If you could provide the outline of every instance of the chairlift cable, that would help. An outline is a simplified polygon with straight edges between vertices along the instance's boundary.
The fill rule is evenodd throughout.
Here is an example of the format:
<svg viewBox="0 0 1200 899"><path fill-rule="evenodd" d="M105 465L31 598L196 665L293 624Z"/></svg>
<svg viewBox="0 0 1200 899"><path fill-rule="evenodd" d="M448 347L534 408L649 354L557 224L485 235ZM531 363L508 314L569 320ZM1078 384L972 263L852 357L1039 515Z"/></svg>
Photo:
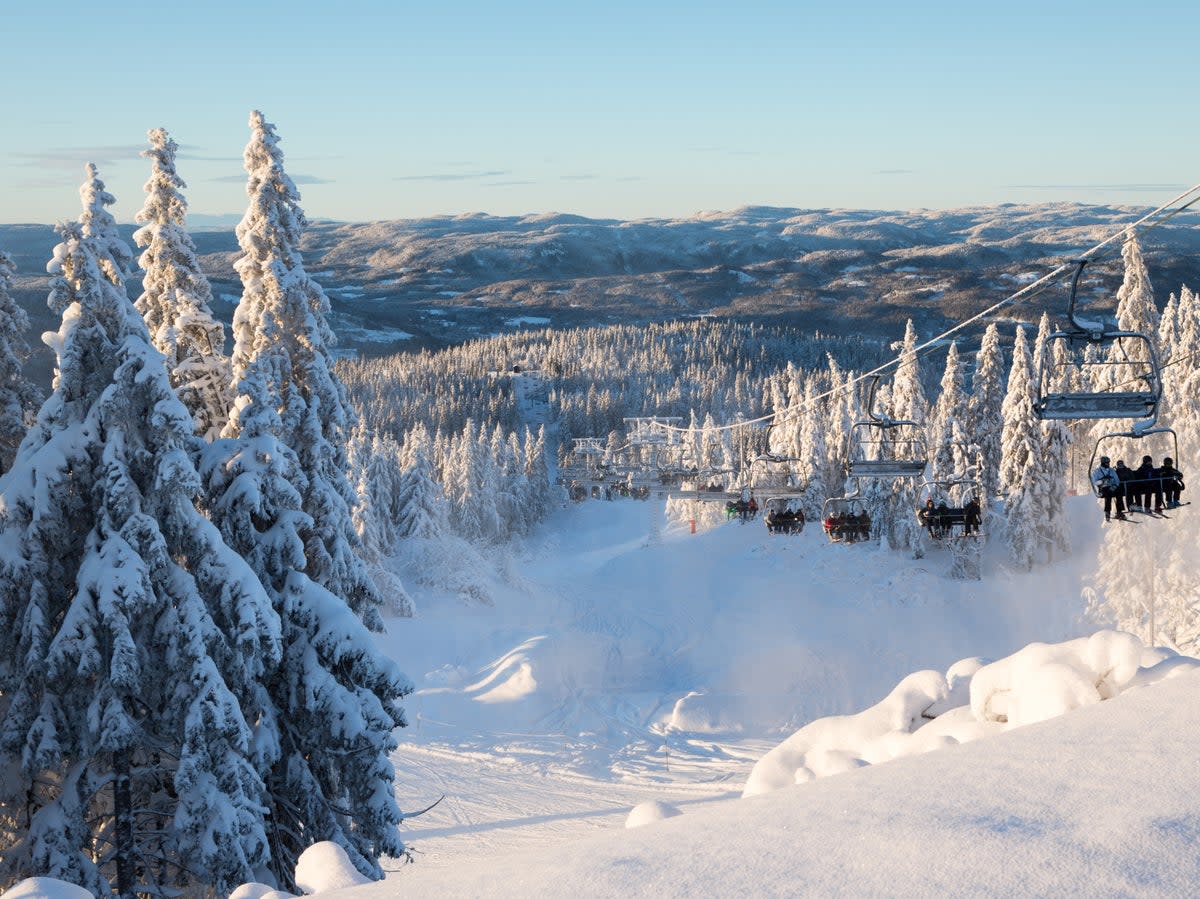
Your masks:
<svg viewBox="0 0 1200 899"><path fill-rule="evenodd" d="M802 403L795 413L806 411L810 405L855 387L868 378L886 372L894 366L898 368L910 360L931 352L945 339L1008 305L1033 297L1045 290L1056 277L1074 267L1078 259L1093 261L1098 253L1116 240L1130 234L1143 236L1200 201L1200 184L1199 182L1132 223L1122 228L1069 261L1061 264L1032 283L974 315L960 321L938 335L917 346L909 353L902 353L872 369L853 378L838 388L833 388L813 397L809 403ZM663 425L664 429L682 432L709 433L730 430L769 422L774 426L793 419L788 414L770 413L759 417L727 424L694 429ZM1190 200L1175 209L1170 208L1190 196Z"/></svg>

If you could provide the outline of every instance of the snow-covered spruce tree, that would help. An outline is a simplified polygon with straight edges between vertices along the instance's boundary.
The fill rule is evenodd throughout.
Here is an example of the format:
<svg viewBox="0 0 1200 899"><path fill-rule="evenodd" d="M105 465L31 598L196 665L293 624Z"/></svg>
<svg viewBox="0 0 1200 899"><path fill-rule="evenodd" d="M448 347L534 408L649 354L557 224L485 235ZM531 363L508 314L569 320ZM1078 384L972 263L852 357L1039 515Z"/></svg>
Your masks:
<svg viewBox="0 0 1200 899"><path fill-rule="evenodd" d="M1179 312L1180 305L1187 302L1182 296L1189 289L1184 285L1179 296L1172 292L1160 315L1158 334L1158 344L1160 356L1160 362L1165 365L1169 363L1174 356L1179 340L1180 319Z"/></svg>
<svg viewBox="0 0 1200 899"><path fill-rule="evenodd" d="M842 372L831 355L827 355L831 395L826 411L827 432L825 470L825 478L830 487L830 495L839 495L840 491L853 489L854 484L846 485L845 470L849 448L848 437L853 423L863 417L859 405L859 392L848 385L853 374Z"/></svg>
<svg viewBox="0 0 1200 899"><path fill-rule="evenodd" d="M299 243L306 222L295 186L283 169L283 156L273 127L256 110L250 117L252 136L243 156L248 176L249 208L236 229L241 252L235 264L244 289L233 319L234 338L233 367L235 386L242 380L265 378L270 394L279 401L279 438L294 450L307 480L302 493L303 509L313 520L312 531L305 535L306 575L347 602L372 630L383 627L377 611L380 601L355 550L357 544L350 509L356 497L349 481L345 447L355 419L343 386L333 372L329 348L335 340L326 320L330 306L322 288L304 270ZM235 437L240 431L239 403L246 393L241 389L225 433Z"/></svg>
<svg viewBox="0 0 1200 899"><path fill-rule="evenodd" d="M448 529L446 500L441 488L433 476L428 433L423 426L409 433L405 441L404 452L408 461L400 475L396 490L396 506L398 513L395 526L399 541L418 539L434 542L446 536Z"/></svg>
<svg viewBox="0 0 1200 899"><path fill-rule="evenodd" d="M148 131L150 148L141 153L152 162L151 178L145 183L146 200L135 220L143 225L132 236L143 251L138 261L143 271L143 292L135 304L146 320L155 347L164 355L172 385L191 414L197 435L210 441L219 437L227 422L232 405L232 371L224 350L225 328L211 313L212 290L200 266L194 243L186 229L186 201L181 192L186 185L174 168L177 145L162 128Z"/></svg>
<svg viewBox="0 0 1200 899"><path fill-rule="evenodd" d="M546 440L545 425L541 425L536 433L532 433L527 429L525 435L523 464L525 477L530 485L532 510L535 521L541 521L551 510L554 503L554 488L550 478L548 463L546 455Z"/></svg>
<svg viewBox="0 0 1200 899"><path fill-rule="evenodd" d="M948 479L966 474L975 455L972 446L963 445L961 427L956 434L956 426L961 426L966 416L968 399L965 389L965 377L959 358L956 342L952 342L947 353L946 365L940 385L941 389L931 417L930 428L930 475L932 479Z"/></svg>
<svg viewBox="0 0 1200 899"><path fill-rule="evenodd" d="M1023 326L1017 329L1007 391L1002 407L1003 421L1000 484L1007 498L1005 508L1005 541L1014 563L1027 570L1031 569L1037 557L1039 545L1039 519L1045 512L1043 501L1045 485L1040 472L1042 465L1042 452L1040 423L1034 414L1033 361Z"/></svg>
<svg viewBox="0 0 1200 899"><path fill-rule="evenodd" d="M916 352L917 340L914 323L910 319L907 323L898 366L894 376L889 401L890 415L895 419L913 421L919 426L924 425L928 417L928 405L921 382L918 357ZM894 481L890 486L891 496L888 502L889 544L892 549L912 549L917 557L923 555L924 532L914 513L918 500L919 484L915 478L902 478ZM922 448L902 443L891 448L894 458L911 458Z"/></svg>
<svg viewBox="0 0 1200 899"><path fill-rule="evenodd" d="M58 356L54 387L0 486L0 632L8 644L0 656L0 844L4 846L0 883L43 874L83 885L97 895L155 893L181 886L225 892L254 875L268 857L253 723L264 710L258 680L280 658L279 623L256 577L193 505L200 482L184 448L193 430L143 322L125 294L121 251L107 206L114 202L90 165L80 221L59 226L62 239L51 262L50 308L62 315L62 327L44 338Z"/></svg>
<svg viewBox="0 0 1200 899"><path fill-rule="evenodd" d="M928 414L928 403L922 386L918 355L916 351L917 337L913 322L910 318L906 324L906 332L902 343L898 366L893 379L890 412L893 418L913 421L920 425L925 425Z"/></svg>
<svg viewBox="0 0 1200 899"><path fill-rule="evenodd" d="M116 201L107 191L94 164L88 163L85 168L87 178L80 188L79 192L83 209L79 221L83 238L89 238L89 247L104 277L124 293L124 283L129 277L133 269L133 252L121 236L114 217L106 208Z"/></svg>
<svg viewBox="0 0 1200 899"><path fill-rule="evenodd" d="M243 297L234 318L236 398L226 437L208 446L201 457L211 514L229 545L245 557L265 587L281 619L284 659L265 679L272 708L264 726L274 742L261 772L266 782L271 872L278 883L290 886L297 856L313 842L328 840L341 844L361 872L380 878L379 856L403 854L390 753L396 745L392 730L406 722L399 702L412 685L376 647L367 629L381 627L376 590L354 548L357 542L349 509L355 497L348 481L344 445L350 423L342 387L329 370L327 298L304 270L298 247L304 219L295 187L286 174L274 129L256 110L250 117L252 135L245 153L250 206L237 231L242 253L235 264L243 282Z"/></svg>
<svg viewBox="0 0 1200 899"><path fill-rule="evenodd" d="M1048 561L1053 561L1056 552L1063 557L1070 552L1069 528L1065 508L1073 436L1065 421L1043 421L1040 426L1041 464L1037 472L1044 483L1043 512L1037 524L1039 543ZM1044 311L1040 321L1033 356L1036 360L1041 358L1050 332L1049 316ZM1060 386L1055 385L1053 389L1060 390Z"/></svg>
<svg viewBox="0 0 1200 899"><path fill-rule="evenodd" d="M1122 284L1117 293L1117 325L1123 330L1145 334L1157 354L1158 349L1160 320L1148 271L1135 233L1130 230L1123 245L1124 276ZM1148 360L1144 358L1145 350L1141 342L1126 341L1115 343L1106 350L1104 356L1106 363L1094 369L1092 390L1118 390L1141 389L1135 386L1148 369ZM1093 421L1089 434L1093 442L1101 440L1105 435L1128 428L1128 420L1108 420ZM1131 352L1135 354L1133 363L1127 362Z"/></svg>
<svg viewBox="0 0 1200 899"><path fill-rule="evenodd" d="M1130 231L1122 247L1122 255L1124 263L1124 275L1122 284L1117 293L1117 320L1121 329L1147 334L1157 351L1160 315L1155 302L1152 284L1140 246L1135 233Z"/></svg>
<svg viewBox="0 0 1200 899"><path fill-rule="evenodd" d="M808 519L813 520L819 518L824 501L832 494L832 488L826 480L826 461L828 453L824 424L827 414L823 404L817 400L818 392L816 378L809 377L805 384L804 407L800 436L800 461L796 469L800 484L804 487L802 506Z"/></svg>
<svg viewBox="0 0 1200 899"><path fill-rule="evenodd" d="M997 324L993 323L987 327L977 356L968 404L964 431L979 448L982 458L981 476L986 501L989 505L998 492L1003 422L1002 405L1006 390L1006 379L1004 369L1004 357Z"/></svg>
<svg viewBox="0 0 1200 899"><path fill-rule="evenodd" d="M1188 375L1200 362L1200 311L1196 294L1184 284L1178 295L1172 294L1162 314L1159 335L1163 366L1163 394L1158 423L1173 427L1177 418L1191 402L1189 395L1182 390Z"/></svg>
<svg viewBox="0 0 1200 899"><path fill-rule="evenodd" d="M23 374L23 364L30 351L24 336L29 324L27 313L13 300L10 293L16 266L8 253L0 252L0 473L8 470L12 463L17 447L26 434L32 413L39 399L39 390Z"/></svg>
<svg viewBox="0 0 1200 899"><path fill-rule="evenodd" d="M358 501L353 510L354 527L361 541L360 550L378 592L385 598L392 613L404 617L411 617L413 610L412 601L399 576L393 569L391 558L396 553L396 523L398 516L396 497L400 474L400 447L390 435L369 435L361 418L353 431L347 450Z"/></svg>

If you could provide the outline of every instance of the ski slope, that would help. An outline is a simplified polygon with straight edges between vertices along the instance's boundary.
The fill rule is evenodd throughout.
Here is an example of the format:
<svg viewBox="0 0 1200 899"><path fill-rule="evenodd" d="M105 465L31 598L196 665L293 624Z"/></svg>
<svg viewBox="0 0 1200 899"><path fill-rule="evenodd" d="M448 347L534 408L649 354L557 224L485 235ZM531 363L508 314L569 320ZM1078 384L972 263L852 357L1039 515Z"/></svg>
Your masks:
<svg viewBox="0 0 1200 899"><path fill-rule="evenodd" d="M985 550L984 581L950 580L948 555L936 550L920 561L870 545L829 544L812 525L797 536L768 535L761 522L731 522L699 535L672 525L655 541L654 501L592 501L563 508L513 562L492 606L470 605L452 596L419 596L416 618L392 621L381 641L419 686L406 705L411 720L395 755L400 799L406 810L437 806L404 824L417 864L400 868L369 895L455 893L441 877L470 869L489 870L515 853L546 851L620 831L631 808L648 800L664 800L692 817L746 804L737 798L756 761L791 732L818 717L854 713L879 701L907 674L924 668L944 671L961 658L1001 658L1032 642L1061 642L1099 629L1083 619L1080 592L1098 548L1101 524L1092 499L1070 499L1075 550L1071 557L1031 573L1009 571L997 539Z"/></svg>

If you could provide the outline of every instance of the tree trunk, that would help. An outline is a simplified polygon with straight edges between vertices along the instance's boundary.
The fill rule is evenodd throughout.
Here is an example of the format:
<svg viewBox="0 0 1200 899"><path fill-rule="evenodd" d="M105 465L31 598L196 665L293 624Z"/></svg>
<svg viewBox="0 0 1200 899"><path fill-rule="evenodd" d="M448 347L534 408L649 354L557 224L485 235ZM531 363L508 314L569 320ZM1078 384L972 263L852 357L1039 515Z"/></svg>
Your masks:
<svg viewBox="0 0 1200 899"><path fill-rule="evenodd" d="M131 782L131 761L129 750L121 750L113 753L113 766L114 776L113 787L116 888L119 899L135 899L134 888L135 875L134 822Z"/></svg>

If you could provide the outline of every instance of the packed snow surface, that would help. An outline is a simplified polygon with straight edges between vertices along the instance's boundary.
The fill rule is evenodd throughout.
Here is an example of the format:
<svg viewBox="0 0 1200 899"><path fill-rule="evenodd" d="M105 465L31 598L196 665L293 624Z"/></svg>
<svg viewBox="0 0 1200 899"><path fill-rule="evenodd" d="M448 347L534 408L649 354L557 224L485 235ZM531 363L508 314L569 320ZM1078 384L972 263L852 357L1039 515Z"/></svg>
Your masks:
<svg viewBox="0 0 1200 899"><path fill-rule="evenodd" d="M415 863L387 862L387 881L321 894L367 899L395 896L832 895L1191 895L1200 877L1200 822L1191 799L1200 768L1193 746L1200 733L1197 662L1142 647L1138 640L1083 619L1080 593L1098 548L1100 523L1092 500L1071 500L1073 557L1030 573L1008 570L1000 546L987 548L982 582L951 580L949 559L936 551L920 561L870 545L829 545L814 527L797 536L768 536L761 523L730 523L700 534L657 520L654 502L589 502L564 509L495 588L492 605L420 594L417 618L391 621L381 641L419 686L406 701L410 724L395 755L400 801L410 812L434 806L404 824Z"/></svg>
<svg viewBox="0 0 1200 899"><path fill-rule="evenodd" d="M44 877L32 877L19 882L2 894L7 899L92 899L91 894L81 887L54 878Z"/></svg>

